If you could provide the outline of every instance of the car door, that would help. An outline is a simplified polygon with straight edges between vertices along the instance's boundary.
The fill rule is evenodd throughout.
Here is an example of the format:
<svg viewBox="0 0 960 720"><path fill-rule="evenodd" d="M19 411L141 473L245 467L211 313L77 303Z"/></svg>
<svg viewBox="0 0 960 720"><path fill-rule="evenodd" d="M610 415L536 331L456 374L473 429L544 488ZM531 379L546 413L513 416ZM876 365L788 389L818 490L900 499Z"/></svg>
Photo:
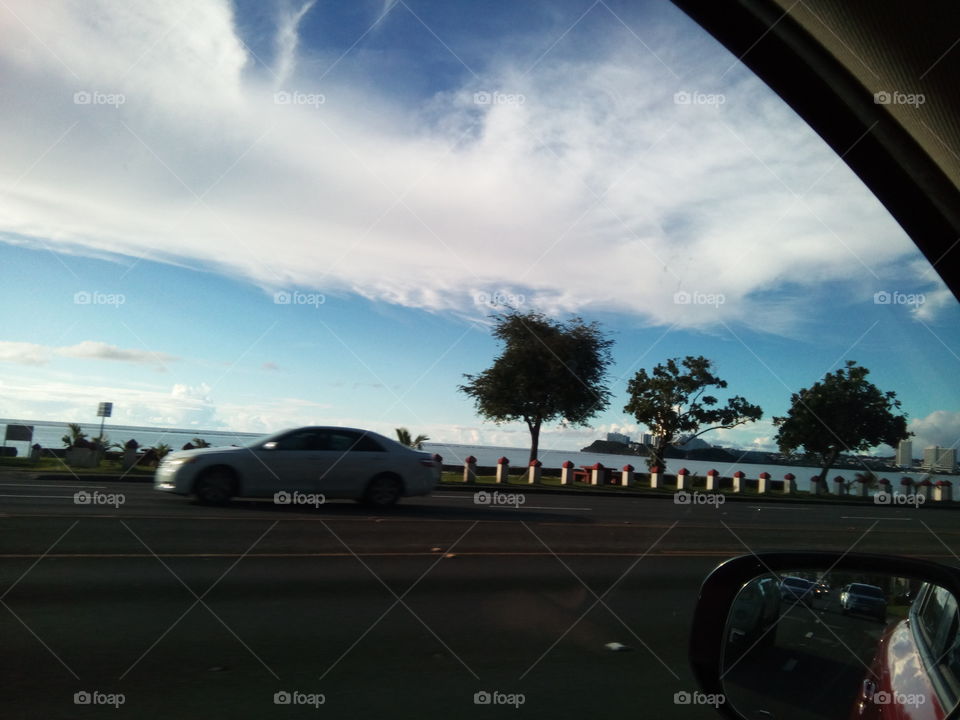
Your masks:
<svg viewBox="0 0 960 720"><path fill-rule="evenodd" d="M249 494L263 497L282 492L316 493L319 478L323 473L324 463L327 459L323 451L325 440L322 429L304 428L293 431L270 442L253 451L249 462L251 482Z"/></svg>
<svg viewBox="0 0 960 720"><path fill-rule="evenodd" d="M388 454L383 447L370 436L362 432L348 429L331 428L324 431L323 471L318 475L317 491L324 493L327 497L356 498L361 497L369 479L380 472L388 469Z"/></svg>

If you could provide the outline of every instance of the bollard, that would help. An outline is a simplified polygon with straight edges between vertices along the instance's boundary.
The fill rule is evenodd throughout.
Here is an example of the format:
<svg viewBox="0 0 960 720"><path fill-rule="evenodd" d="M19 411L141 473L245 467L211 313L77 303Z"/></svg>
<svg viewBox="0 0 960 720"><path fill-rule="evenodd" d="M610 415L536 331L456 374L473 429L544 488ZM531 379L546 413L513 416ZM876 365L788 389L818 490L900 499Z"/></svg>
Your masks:
<svg viewBox="0 0 960 720"><path fill-rule="evenodd" d="M838 496L844 496L847 494L847 490L843 476L835 476L834 481L836 488L836 492Z"/></svg>
<svg viewBox="0 0 960 720"><path fill-rule="evenodd" d="M688 469L682 467L678 472L676 478L676 488L678 491L687 490L689 485Z"/></svg>
<svg viewBox="0 0 960 720"><path fill-rule="evenodd" d="M530 461L529 466L527 483L532 484L539 483L541 478L541 472L542 462L537 459Z"/></svg>
<svg viewBox="0 0 960 720"><path fill-rule="evenodd" d="M496 483L505 483L509 482L509 460L505 457L500 457L497 462L496 477Z"/></svg>
<svg viewBox="0 0 960 720"><path fill-rule="evenodd" d="M622 467L620 485L623 487L629 487L633 482L634 465L627 464Z"/></svg>
<svg viewBox="0 0 960 720"><path fill-rule="evenodd" d="M714 492L718 491L718 470L712 469L706 473L705 490L708 492Z"/></svg>
<svg viewBox="0 0 960 720"><path fill-rule="evenodd" d="M590 484L595 486L603 484L604 466L598 462L591 468L590 475Z"/></svg>
<svg viewBox="0 0 960 720"><path fill-rule="evenodd" d="M783 488L783 494L792 494L796 492L796 480L795 476L791 473L787 473L784 477Z"/></svg>
<svg viewBox="0 0 960 720"><path fill-rule="evenodd" d="M758 485L757 490L758 494L765 494L769 491L770 474L766 472L761 472L758 477Z"/></svg>
<svg viewBox="0 0 960 720"><path fill-rule="evenodd" d="M656 489L660 487L660 468L657 466L652 466L649 471L650 481L650 489Z"/></svg>
<svg viewBox="0 0 960 720"><path fill-rule="evenodd" d="M473 455L466 457L464 463L463 482L470 483L476 483L477 479L476 470L476 464L477 460Z"/></svg>
<svg viewBox="0 0 960 720"><path fill-rule="evenodd" d="M742 482L745 476L745 473L741 471L737 471L733 474L732 481L732 492L737 493L741 492Z"/></svg>
<svg viewBox="0 0 960 720"><path fill-rule="evenodd" d="M561 468L561 474L560 485L569 485L573 483L575 464L571 461L567 460L562 463Z"/></svg>

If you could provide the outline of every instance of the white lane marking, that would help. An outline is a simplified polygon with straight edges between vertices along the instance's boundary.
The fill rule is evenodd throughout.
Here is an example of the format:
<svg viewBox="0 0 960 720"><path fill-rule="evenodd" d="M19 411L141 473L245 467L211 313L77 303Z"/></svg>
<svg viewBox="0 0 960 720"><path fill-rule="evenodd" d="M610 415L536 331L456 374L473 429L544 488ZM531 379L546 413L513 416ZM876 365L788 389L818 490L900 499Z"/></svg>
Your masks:
<svg viewBox="0 0 960 720"><path fill-rule="evenodd" d="M909 521L913 518L891 517L877 517L855 516L841 516L841 519L851 519L874 520L890 520Z"/></svg>
<svg viewBox="0 0 960 720"><path fill-rule="evenodd" d="M12 495L3 493L5 494L0 494L0 498L21 498L44 499L68 499L73 500L75 496L60 496L38 495Z"/></svg>
<svg viewBox="0 0 960 720"><path fill-rule="evenodd" d="M33 483L0 483L0 486L21 487L45 488L48 487L61 487L65 488L72 487L103 489L108 486L100 486L85 484L86 485L72 484L49 484L41 482L35 482Z"/></svg>
<svg viewBox="0 0 960 720"><path fill-rule="evenodd" d="M811 508L805 507L786 507L764 506L747 506L751 509L756 509L790 511L806 511Z"/></svg>

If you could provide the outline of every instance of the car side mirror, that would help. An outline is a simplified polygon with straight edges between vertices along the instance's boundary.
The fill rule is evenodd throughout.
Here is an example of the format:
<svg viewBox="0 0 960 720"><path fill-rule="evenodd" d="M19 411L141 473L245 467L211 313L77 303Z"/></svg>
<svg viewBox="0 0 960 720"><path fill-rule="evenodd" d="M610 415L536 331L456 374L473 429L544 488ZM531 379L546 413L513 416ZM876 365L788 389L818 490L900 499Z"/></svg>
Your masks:
<svg viewBox="0 0 960 720"><path fill-rule="evenodd" d="M891 556L830 553L764 553L737 558L720 565L704 581L696 607L690 641L690 664L705 696L713 698L722 717L776 720L795 718L847 718L851 720L910 717L944 718L960 712L960 637L960 570L925 561Z"/></svg>

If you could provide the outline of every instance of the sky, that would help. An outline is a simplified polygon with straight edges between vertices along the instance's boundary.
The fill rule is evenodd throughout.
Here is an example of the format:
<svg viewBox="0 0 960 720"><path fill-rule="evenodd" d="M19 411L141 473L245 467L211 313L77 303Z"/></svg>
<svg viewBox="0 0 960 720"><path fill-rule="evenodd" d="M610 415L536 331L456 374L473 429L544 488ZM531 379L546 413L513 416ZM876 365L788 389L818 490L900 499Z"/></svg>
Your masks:
<svg viewBox="0 0 960 720"><path fill-rule="evenodd" d="M307 424L339 424L389 433L401 425L437 441L525 447L526 426L484 422L456 386L491 363L499 348L490 336L490 316L509 307L598 321L613 339L612 404L585 428L547 427L540 447L575 450L612 430L634 435L645 430L623 411L629 377L671 357L705 355L729 388L765 409L761 422L705 435L712 444L774 450L772 417L786 413L790 395L852 359L869 368L878 387L896 392L910 420L916 455L927 445L954 446L960 439L960 308L929 262L840 158L744 65L667 2L268 2L100 0L38 3L8 0L0 6L0 252L0 417L94 423L97 402L113 401L115 423L263 432Z"/></svg>

